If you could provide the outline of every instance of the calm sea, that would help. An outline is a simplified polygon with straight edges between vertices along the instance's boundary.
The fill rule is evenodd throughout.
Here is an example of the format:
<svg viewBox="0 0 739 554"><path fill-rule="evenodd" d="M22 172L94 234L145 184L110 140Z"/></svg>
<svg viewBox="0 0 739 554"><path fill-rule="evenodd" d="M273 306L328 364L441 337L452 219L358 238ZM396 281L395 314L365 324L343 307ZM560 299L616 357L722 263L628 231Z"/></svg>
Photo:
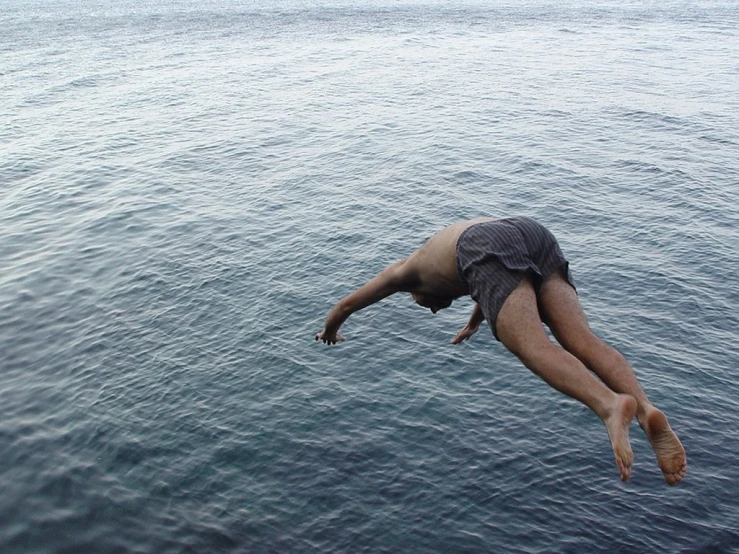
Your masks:
<svg viewBox="0 0 739 554"><path fill-rule="evenodd" d="M733 1L605 1L276 0L144 1L0 0L0 551L4 553L256 553L739 552L739 4ZM468 298L436 316L398 295L353 315L343 329L349 340L331 349L312 340L333 303L450 222L481 215L532 215L553 230L570 261L592 328L628 356L652 401L666 412L688 451L689 473L682 485L667 487L640 428L631 429L636 460L632 481L620 483L604 428L596 416L535 378L486 331L458 347L449 343L473 306Z"/></svg>

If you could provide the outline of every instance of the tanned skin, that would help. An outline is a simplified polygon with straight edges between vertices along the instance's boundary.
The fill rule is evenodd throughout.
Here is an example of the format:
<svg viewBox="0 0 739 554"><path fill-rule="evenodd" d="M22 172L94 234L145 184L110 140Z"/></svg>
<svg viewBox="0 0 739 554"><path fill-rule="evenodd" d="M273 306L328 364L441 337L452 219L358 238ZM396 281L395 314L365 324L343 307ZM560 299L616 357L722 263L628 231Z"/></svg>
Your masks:
<svg viewBox="0 0 739 554"><path fill-rule="evenodd" d="M575 291L560 273L556 272L545 280L537 292L529 275L525 277L505 301L494 324L499 340L532 371L557 390L580 401L596 413L605 424L621 479L625 481L631 476L633 454L629 440L629 427L635 416L652 445L666 482L672 486L682 480L687 470L685 451L663 412L653 406L639 384L632 368L621 354L592 333ZM340 300L329 312L323 330L314 338L330 345L346 340L338 332L342 324L351 314L398 292L409 292L417 304L430 309L434 314L452 304L453 300L470 293L457 274L456 247L461 233L471 225L493 218L478 218L453 224L441 230L408 257L391 265L358 289ZM458 345L476 333L485 316L476 303L468 322L451 341ZM548 325L559 344L552 343L544 329L543 324Z"/></svg>

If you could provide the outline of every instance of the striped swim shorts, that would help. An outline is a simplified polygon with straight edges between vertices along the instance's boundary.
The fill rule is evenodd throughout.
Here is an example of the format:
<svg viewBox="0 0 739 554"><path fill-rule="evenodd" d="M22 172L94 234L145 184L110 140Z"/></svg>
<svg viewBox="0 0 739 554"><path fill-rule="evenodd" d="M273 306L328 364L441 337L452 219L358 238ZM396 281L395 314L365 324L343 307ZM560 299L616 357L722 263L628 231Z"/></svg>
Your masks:
<svg viewBox="0 0 739 554"><path fill-rule="evenodd" d="M474 224L463 231L457 242L456 259L458 274L468 289L472 298L478 303L495 337L499 340L495 326L498 314L506 299L528 272L531 272L537 292L544 280L556 271L561 270L562 274L574 288L574 282L567 262L554 236L545 227L528 217L512 217Z"/></svg>

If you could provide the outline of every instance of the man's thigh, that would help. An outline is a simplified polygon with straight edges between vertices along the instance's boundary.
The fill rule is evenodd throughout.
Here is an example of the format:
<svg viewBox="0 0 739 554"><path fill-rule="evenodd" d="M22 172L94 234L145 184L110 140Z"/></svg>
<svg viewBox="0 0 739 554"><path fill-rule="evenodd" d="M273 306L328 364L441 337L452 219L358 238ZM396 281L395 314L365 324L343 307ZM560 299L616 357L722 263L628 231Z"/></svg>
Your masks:
<svg viewBox="0 0 739 554"><path fill-rule="evenodd" d="M539 307L543 321L548 325L556 339L562 346L571 351L579 350L592 340L593 336L588 324L586 315L575 290L559 272L555 272L540 287L538 298Z"/></svg>
<svg viewBox="0 0 739 554"><path fill-rule="evenodd" d="M510 294L505 300L496 320L496 331L499 339L511 352L520 357L525 357L532 354L538 350L552 346L544 330L537 305L537 297L531 276L527 275Z"/></svg>

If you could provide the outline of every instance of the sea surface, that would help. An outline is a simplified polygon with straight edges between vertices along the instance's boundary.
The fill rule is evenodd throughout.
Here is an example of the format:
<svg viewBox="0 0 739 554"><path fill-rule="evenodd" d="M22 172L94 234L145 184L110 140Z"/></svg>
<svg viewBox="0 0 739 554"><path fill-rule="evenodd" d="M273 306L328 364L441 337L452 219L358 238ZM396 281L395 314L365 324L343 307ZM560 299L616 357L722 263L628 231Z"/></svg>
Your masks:
<svg viewBox="0 0 739 554"><path fill-rule="evenodd" d="M708 553L739 552L739 6L735 1L635 1L183 0L0 0L0 553L24 553ZM688 451L689 474L680 486L666 486L642 431L634 424L631 435L636 458L632 480L620 482L603 425L594 414L533 376L484 329L462 346L449 344L473 308L469 298L434 316L399 294L353 315L342 329L348 340L332 348L313 341L332 305L444 226L462 218L531 215L552 229L568 258L593 330L627 355L652 401L666 412Z"/></svg>

